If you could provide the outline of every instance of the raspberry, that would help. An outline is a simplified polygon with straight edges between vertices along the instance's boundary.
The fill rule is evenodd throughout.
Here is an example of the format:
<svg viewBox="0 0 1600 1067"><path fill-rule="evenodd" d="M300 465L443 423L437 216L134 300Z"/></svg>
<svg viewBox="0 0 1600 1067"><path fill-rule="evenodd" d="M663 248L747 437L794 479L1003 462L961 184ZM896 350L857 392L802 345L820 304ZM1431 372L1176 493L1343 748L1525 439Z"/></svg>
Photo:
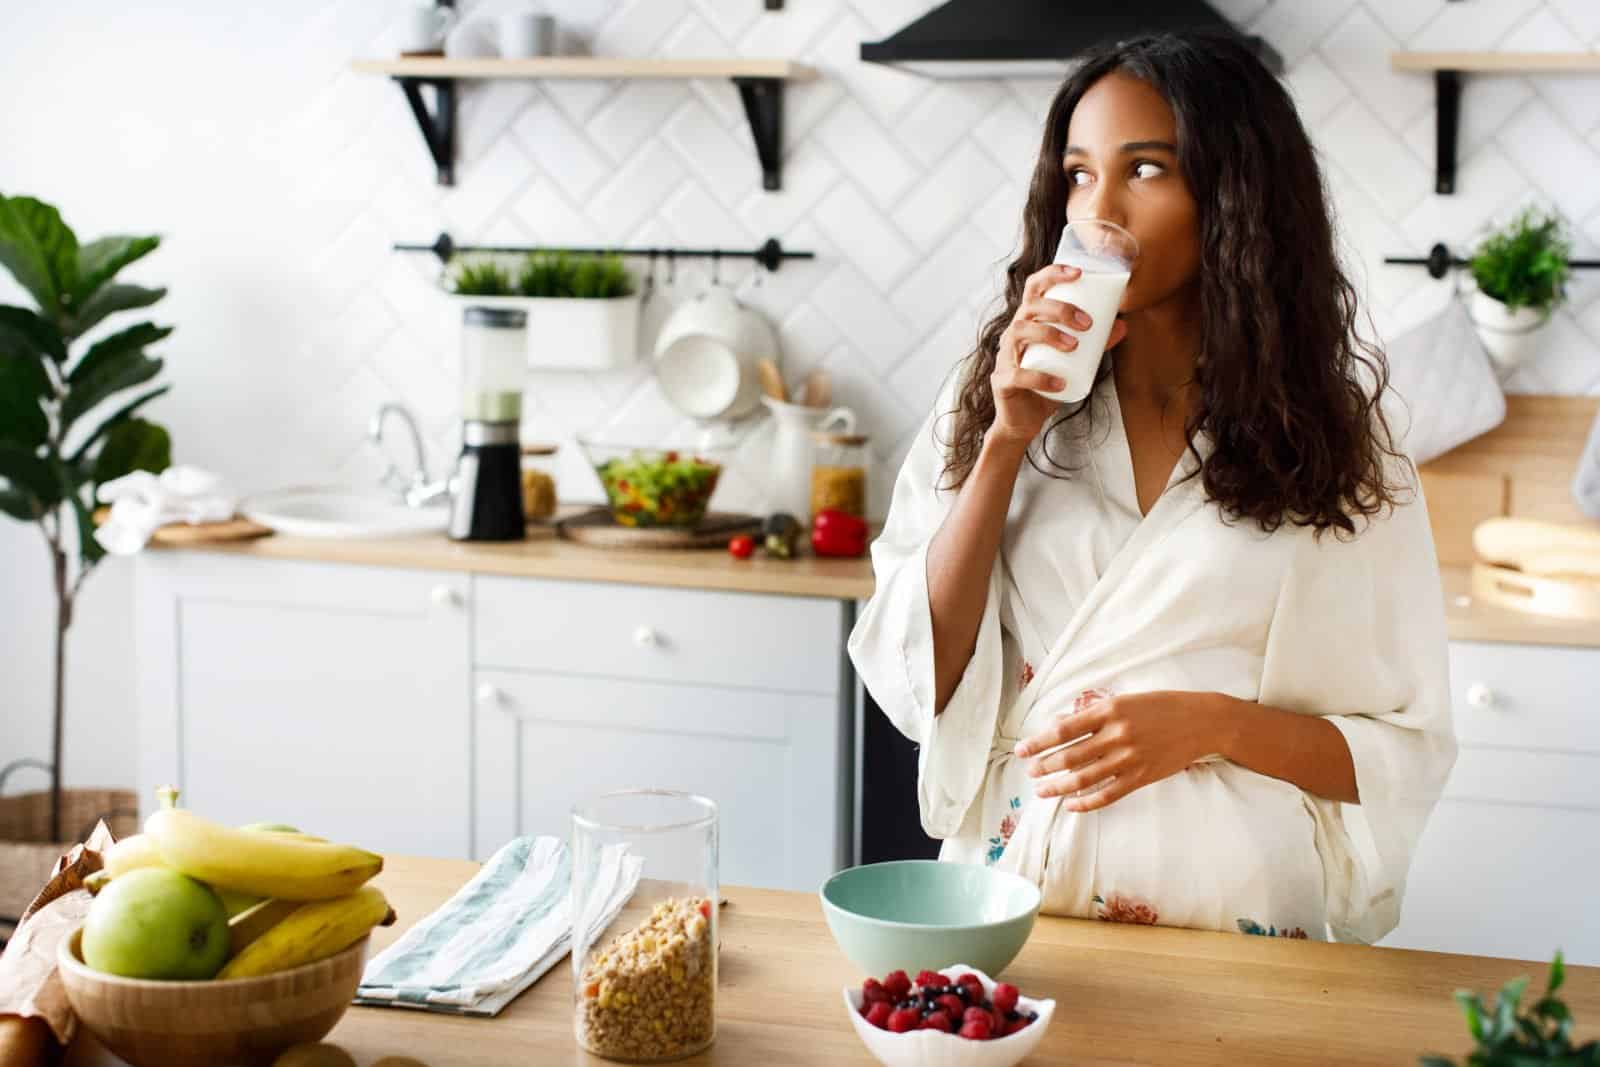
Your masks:
<svg viewBox="0 0 1600 1067"><path fill-rule="evenodd" d="M949 1016L942 1011L934 1011L922 1019L921 1029L934 1029L948 1033L952 1031L953 1024Z"/></svg>
<svg viewBox="0 0 1600 1067"><path fill-rule="evenodd" d="M891 1032L902 1033L920 1028L922 1020L920 1015L917 1011L910 1009L900 1009L892 1012L888 1017L887 1027Z"/></svg>
<svg viewBox="0 0 1600 1067"><path fill-rule="evenodd" d="M1021 1016L1013 1020L1008 1023L1005 1032L1006 1035L1015 1033L1027 1027L1032 1020L1025 1016Z"/></svg>
<svg viewBox="0 0 1600 1067"><path fill-rule="evenodd" d="M893 1003L894 998L876 978L867 978L863 983L862 991L864 1004L869 1004L877 1002Z"/></svg>
<svg viewBox="0 0 1600 1067"><path fill-rule="evenodd" d="M944 976L936 972L924 969L916 976L916 984L924 989L939 988L947 984Z"/></svg>
<svg viewBox="0 0 1600 1067"><path fill-rule="evenodd" d="M1015 985L1008 983L1000 983L995 986L992 994L993 1006L995 1010L1003 1014L1013 1011L1019 998L1019 990Z"/></svg>
<svg viewBox="0 0 1600 1067"><path fill-rule="evenodd" d="M993 1036L990 1024L986 1018L964 1022L959 1032L960 1037L975 1040L988 1040Z"/></svg>
<svg viewBox="0 0 1600 1067"><path fill-rule="evenodd" d="M868 1010L864 1013L866 1020L874 1026L882 1029L886 1029L892 1010L889 1004L883 1001L876 1001L867 1006Z"/></svg>
<svg viewBox="0 0 1600 1067"><path fill-rule="evenodd" d="M882 982L883 987L897 1000L903 999L909 994L911 987L911 981L903 970L896 970L887 975Z"/></svg>
<svg viewBox="0 0 1600 1067"><path fill-rule="evenodd" d="M939 996L935 1001L938 1010L942 1011L952 1020L963 1019L966 1008L965 1004L960 998L953 994L946 993Z"/></svg>
<svg viewBox="0 0 1600 1067"><path fill-rule="evenodd" d="M965 1009L962 1018L963 1023L980 1022L992 1028L993 1018L989 1012L979 1007L973 1006Z"/></svg>
<svg viewBox="0 0 1600 1067"><path fill-rule="evenodd" d="M969 971L958 976L957 983L969 989L971 996L980 999L984 997L984 989L981 979Z"/></svg>

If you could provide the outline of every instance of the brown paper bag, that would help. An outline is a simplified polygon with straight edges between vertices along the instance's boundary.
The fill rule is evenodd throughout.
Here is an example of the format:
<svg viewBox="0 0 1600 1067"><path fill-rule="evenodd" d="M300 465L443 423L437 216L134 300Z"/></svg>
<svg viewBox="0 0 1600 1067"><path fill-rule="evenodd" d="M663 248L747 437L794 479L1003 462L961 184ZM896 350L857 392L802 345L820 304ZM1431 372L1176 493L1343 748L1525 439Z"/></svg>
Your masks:
<svg viewBox="0 0 1600 1067"><path fill-rule="evenodd" d="M83 886L84 878L102 868L101 854L114 840L104 822L98 823L86 842L75 846L57 862L52 876L22 915L22 920L0 960L0 1067L29 1066L60 1050L47 1048L52 1043L65 1048L76 1031L76 1020L56 971L56 954L60 943L85 919L92 897Z"/></svg>

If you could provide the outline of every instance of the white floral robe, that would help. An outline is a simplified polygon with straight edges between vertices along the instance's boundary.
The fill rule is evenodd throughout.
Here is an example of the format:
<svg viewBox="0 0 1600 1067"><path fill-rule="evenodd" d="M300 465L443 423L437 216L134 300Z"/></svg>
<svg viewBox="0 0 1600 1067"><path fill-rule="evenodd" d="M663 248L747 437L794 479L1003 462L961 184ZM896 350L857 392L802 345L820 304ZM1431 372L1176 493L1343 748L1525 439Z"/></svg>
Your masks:
<svg viewBox="0 0 1600 1067"><path fill-rule="evenodd" d="M925 421L899 474L885 529L871 549L877 587L849 638L849 652L866 686L897 728L920 745L918 791L923 827L943 843L943 860L998 864L1038 883L1047 913L1286 936L1374 941L1396 925L1410 857L1454 760L1443 604L1433 544L1421 491L1343 540L1288 524L1268 535L1249 522L1227 523L1204 495L1190 455L1180 460L1164 493L1142 519L1114 385L1109 377L1093 393L1094 420L1074 419L1050 445L1073 471L1065 480L1023 466L1014 491L973 657L946 708L935 717L933 652L926 572L926 552L956 494L939 488L949 416ZM1214 756L1093 813L1070 813L1057 799L1039 800L1011 746L1039 730L1087 689L1103 686L1122 693L1162 689L1220 692L1299 713L1327 716L1350 745L1362 804L1348 808ZM948 385L934 412L951 411L953 387ZM1398 473L1415 486L1408 463Z"/></svg>

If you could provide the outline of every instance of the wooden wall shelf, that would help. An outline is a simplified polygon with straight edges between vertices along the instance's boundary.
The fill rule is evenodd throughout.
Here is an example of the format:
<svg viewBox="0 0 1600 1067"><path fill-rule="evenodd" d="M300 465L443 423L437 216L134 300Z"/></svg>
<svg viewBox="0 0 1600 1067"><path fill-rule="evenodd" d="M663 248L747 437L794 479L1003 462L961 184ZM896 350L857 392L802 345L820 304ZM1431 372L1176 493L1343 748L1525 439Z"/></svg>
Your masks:
<svg viewBox="0 0 1600 1067"><path fill-rule="evenodd" d="M1600 73L1600 52L1557 53L1553 52L1518 53L1506 52L1393 52L1391 56L1391 68L1400 71L1432 73L1435 79L1436 99L1436 192L1446 196L1454 193L1457 163L1461 78L1464 73L1505 74Z"/></svg>
<svg viewBox="0 0 1600 1067"><path fill-rule="evenodd" d="M650 79L729 78L739 91L763 175L764 189L781 189L782 102L785 83L815 78L815 69L783 59L679 59L561 56L524 59L423 57L355 61L352 66L355 72L393 77L402 88L437 169L439 184L450 185L454 182L455 86L459 80L508 79ZM435 107L430 114L419 91L425 85L435 89Z"/></svg>

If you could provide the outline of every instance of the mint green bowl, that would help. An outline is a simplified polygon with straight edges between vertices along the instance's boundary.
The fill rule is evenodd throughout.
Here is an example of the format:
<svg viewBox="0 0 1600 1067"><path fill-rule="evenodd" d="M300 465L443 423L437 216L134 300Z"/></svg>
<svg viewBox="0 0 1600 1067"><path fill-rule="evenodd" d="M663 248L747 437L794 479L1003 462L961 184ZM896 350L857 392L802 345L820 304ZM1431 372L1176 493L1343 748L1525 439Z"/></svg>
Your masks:
<svg viewBox="0 0 1600 1067"><path fill-rule="evenodd" d="M821 886L820 897L829 929L842 952L864 974L880 978L897 969L914 976L918 971L965 964L997 976L1019 952L1030 933L1041 901L1038 887L1020 876L982 866L925 860L904 860L860 866L837 873Z"/></svg>

